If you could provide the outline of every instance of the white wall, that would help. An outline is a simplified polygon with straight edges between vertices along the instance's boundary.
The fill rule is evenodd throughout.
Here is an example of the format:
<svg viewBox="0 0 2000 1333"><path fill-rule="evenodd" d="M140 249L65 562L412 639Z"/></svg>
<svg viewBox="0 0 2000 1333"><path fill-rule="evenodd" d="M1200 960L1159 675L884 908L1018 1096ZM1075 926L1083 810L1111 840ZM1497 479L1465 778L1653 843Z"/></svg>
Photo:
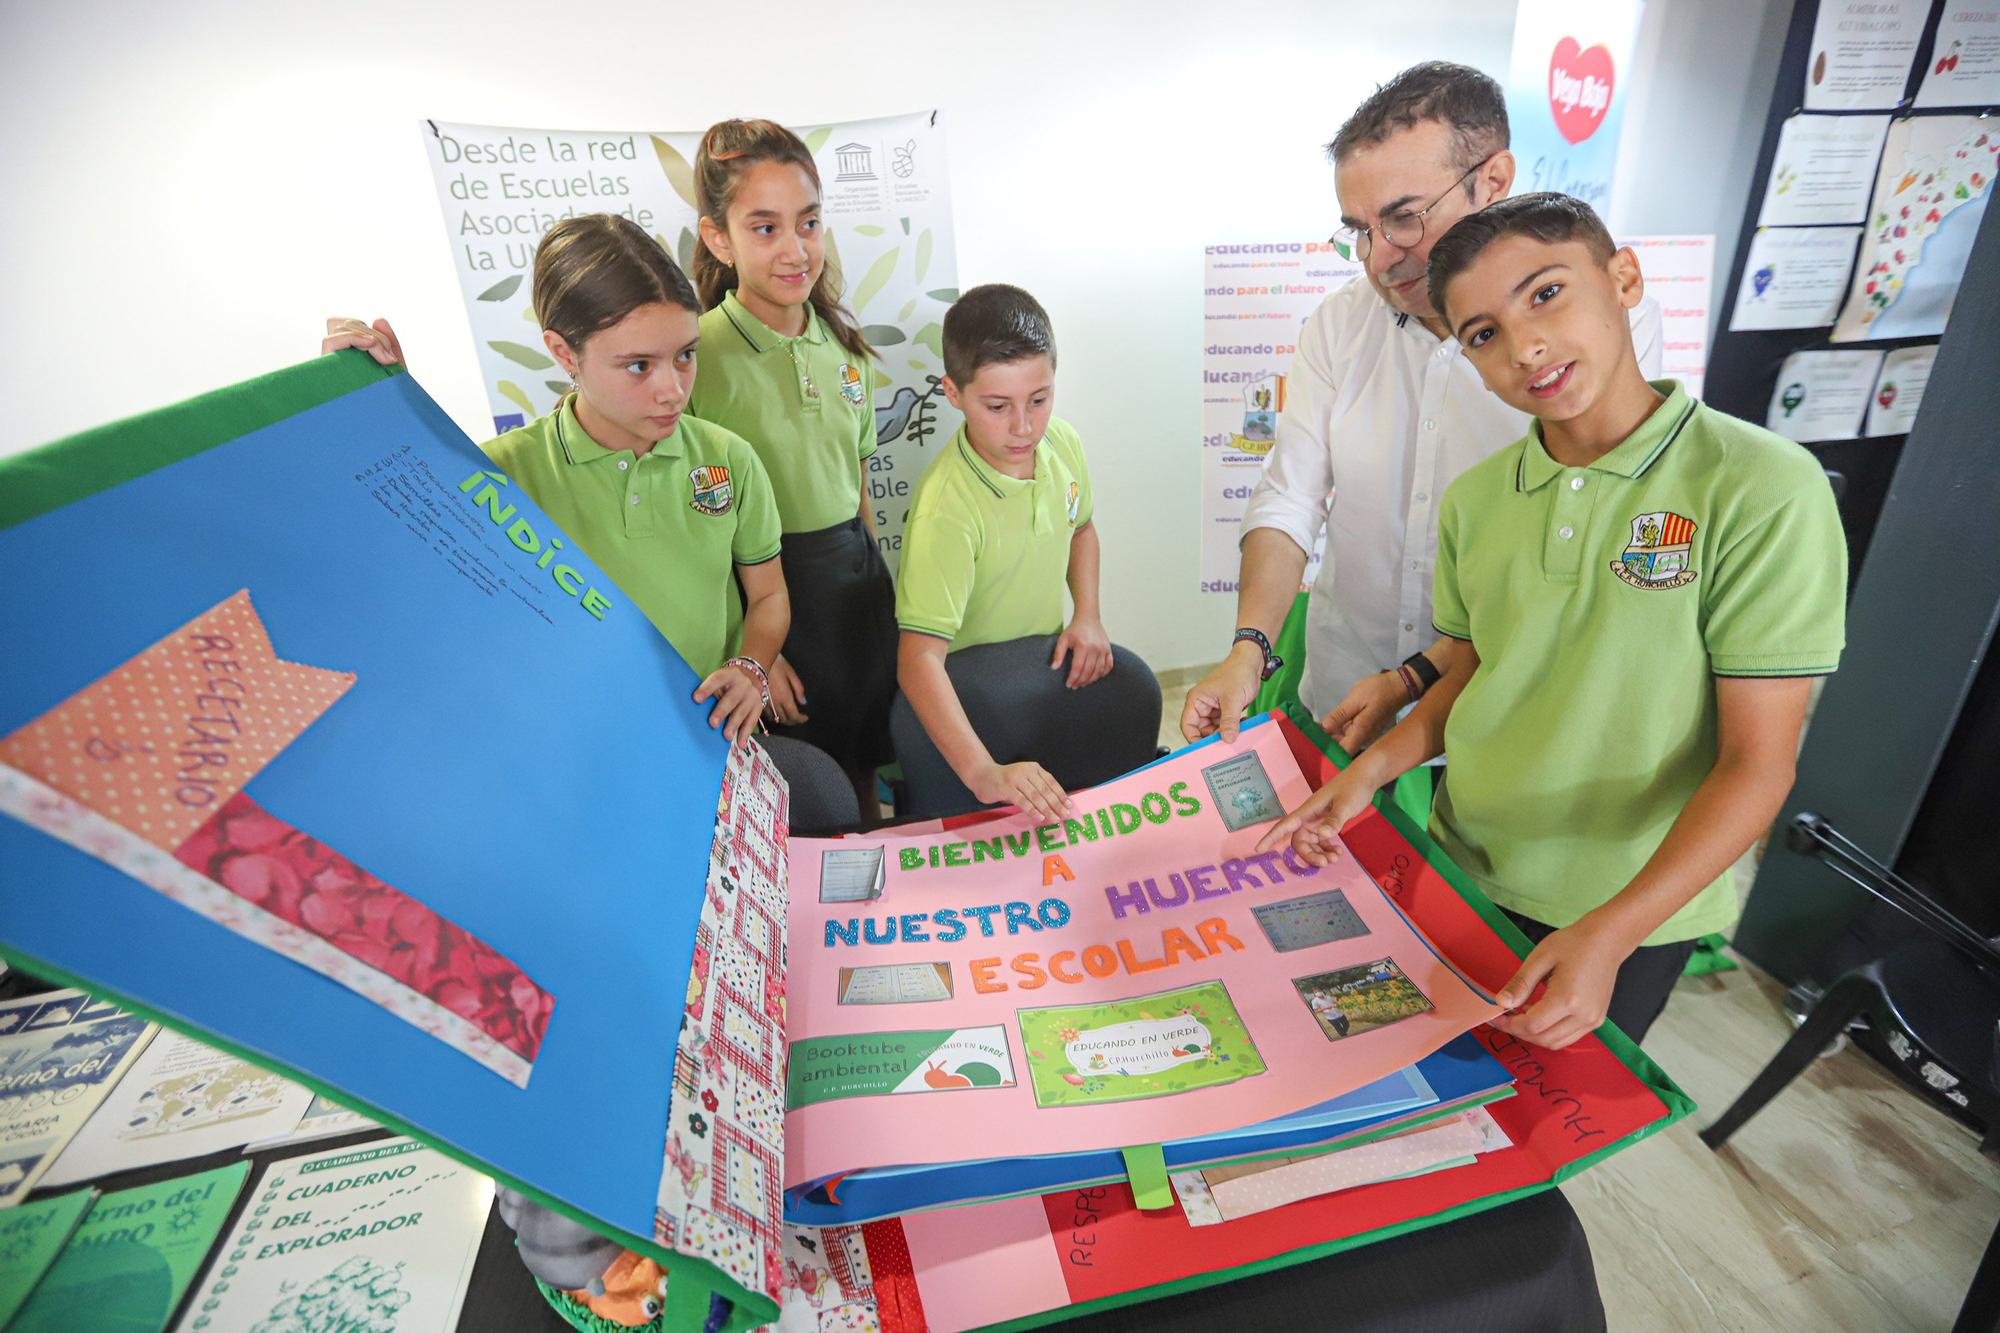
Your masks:
<svg viewBox="0 0 2000 1333"><path fill-rule="evenodd" d="M470 434L483 439L489 419L417 125L421 117L532 127L691 129L731 114L813 123L938 106L948 127L962 285L1005 279L1032 289L1052 311L1062 349L1059 406L1090 447L1105 545L1104 600L1109 630L1162 669L1219 657L1234 617L1228 600L1197 595L1200 278L1204 243L1323 236L1338 213L1319 146L1374 83L1419 58L1452 58L1505 74L1513 7L1493 0L1434 0L1415 6L1324 3L1074 3L692 4L649 1L326 4L100 2L5 5L0 21L0 180L6 201L0 277L15 331L0 366L0 454L313 356L324 314L392 315L420 381ZM1642 42L1665 54L1627 112L1654 174L1632 192L1621 222L1637 231L1735 231L1764 101L1785 0L1652 0ZM753 15L739 34L715 26L731 14Z"/></svg>

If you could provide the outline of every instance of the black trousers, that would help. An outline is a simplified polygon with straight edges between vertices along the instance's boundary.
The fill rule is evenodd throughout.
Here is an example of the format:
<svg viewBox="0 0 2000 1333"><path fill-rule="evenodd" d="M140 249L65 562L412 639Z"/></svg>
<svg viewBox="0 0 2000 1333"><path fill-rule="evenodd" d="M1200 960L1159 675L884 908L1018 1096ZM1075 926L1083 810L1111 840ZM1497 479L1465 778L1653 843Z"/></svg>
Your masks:
<svg viewBox="0 0 2000 1333"><path fill-rule="evenodd" d="M867 772L890 760L889 709L896 692L897 626L894 619L894 585L874 539L857 518L817 532L783 534L782 555L793 620L782 652L799 676L805 695L804 724L772 727L773 734L802 742L827 753L847 772Z"/></svg>
<svg viewBox="0 0 2000 1333"><path fill-rule="evenodd" d="M946 672L977 735L999 764L1032 760L1042 765L1067 792L1090 787L1150 762L1155 757L1162 707L1158 681L1144 662L1127 649L1114 645L1111 673L1076 691L1065 686L1069 662L1054 671L1049 665L1058 636L1052 634L966 648L946 656ZM957 777L927 735L907 698L898 692L891 713L891 732L912 807L901 816L937 817L970 812L981 805Z"/></svg>
<svg viewBox="0 0 2000 1333"><path fill-rule="evenodd" d="M1645 1035L1664 1008L1695 947L1696 940L1638 947L1624 962L1617 975L1607 1017L1634 1043L1643 1043ZM1538 944L1558 929L1502 908L1505 913L1532 942Z"/></svg>

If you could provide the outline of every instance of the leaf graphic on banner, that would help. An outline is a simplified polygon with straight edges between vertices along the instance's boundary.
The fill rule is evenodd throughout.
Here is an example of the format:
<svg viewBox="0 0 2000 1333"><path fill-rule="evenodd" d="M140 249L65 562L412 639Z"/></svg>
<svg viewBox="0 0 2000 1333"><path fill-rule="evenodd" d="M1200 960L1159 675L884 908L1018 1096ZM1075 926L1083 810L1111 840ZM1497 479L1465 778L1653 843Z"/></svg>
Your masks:
<svg viewBox="0 0 2000 1333"><path fill-rule="evenodd" d="M531 305L523 308L521 313L524 320L537 325L539 328L539 323L535 311Z"/></svg>
<svg viewBox="0 0 2000 1333"><path fill-rule="evenodd" d="M696 246L696 237L690 228L683 227L677 241L676 251L680 265L684 272L692 272Z"/></svg>
<svg viewBox="0 0 2000 1333"><path fill-rule="evenodd" d="M915 261L915 280L920 283L926 275L932 255L933 243L932 229L926 228L918 238Z"/></svg>
<svg viewBox="0 0 2000 1333"><path fill-rule="evenodd" d="M698 208L692 169L686 158L675 148L657 135L650 136L661 167L672 188L690 208Z"/></svg>
<svg viewBox="0 0 2000 1333"><path fill-rule="evenodd" d="M515 274L501 280L478 295L477 299L481 301L499 301L510 297L519 287L523 279L521 274Z"/></svg>
<svg viewBox="0 0 2000 1333"><path fill-rule="evenodd" d="M553 361L541 352L520 344L504 340L491 340L487 345L508 359L532 370L545 370L554 365Z"/></svg>
<svg viewBox="0 0 2000 1333"><path fill-rule="evenodd" d="M928 363L920 360L913 359L908 363L912 369L919 371L925 371L929 369Z"/></svg>
<svg viewBox="0 0 2000 1333"><path fill-rule="evenodd" d="M958 288L943 288L928 291L926 294L932 298L948 305L956 301L959 295Z"/></svg>
<svg viewBox="0 0 2000 1333"><path fill-rule="evenodd" d="M942 358L942 326L936 322L929 322L915 334L912 341L929 349L936 357Z"/></svg>
<svg viewBox="0 0 2000 1333"><path fill-rule="evenodd" d="M859 234L871 237L883 235L883 228L873 224L857 224L851 229Z"/></svg>
<svg viewBox="0 0 2000 1333"><path fill-rule="evenodd" d="M566 381L546 380L545 386L560 399L568 394L573 386Z"/></svg>
<svg viewBox="0 0 2000 1333"><path fill-rule="evenodd" d="M870 267L856 289L853 301L853 309L858 313L866 306L867 302L886 285L893 273L900 254L900 246L881 255Z"/></svg>
<svg viewBox="0 0 2000 1333"><path fill-rule="evenodd" d="M804 142L809 153L816 157L824 147L831 133L832 126L826 126L815 130L804 136Z"/></svg>
<svg viewBox="0 0 2000 1333"><path fill-rule="evenodd" d="M904 215L900 220L902 230L905 235L909 235L910 225L910 218Z"/></svg>
<svg viewBox="0 0 2000 1333"><path fill-rule="evenodd" d="M829 227L824 230L825 262L822 277L822 281L829 291L839 288L845 271L840 255L834 229Z"/></svg>
<svg viewBox="0 0 2000 1333"><path fill-rule="evenodd" d="M511 381L503 380L497 383L496 389L511 402L520 407L525 414L531 418L540 415L525 392Z"/></svg>
<svg viewBox="0 0 2000 1333"><path fill-rule="evenodd" d="M890 346L905 342L907 336L903 330L893 325L875 324L862 327L862 332L867 341L877 347Z"/></svg>
<svg viewBox="0 0 2000 1333"><path fill-rule="evenodd" d="M914 313L917 305L917 298L912 298L902 307L897 317L897 323L906 323Z"/></svg>

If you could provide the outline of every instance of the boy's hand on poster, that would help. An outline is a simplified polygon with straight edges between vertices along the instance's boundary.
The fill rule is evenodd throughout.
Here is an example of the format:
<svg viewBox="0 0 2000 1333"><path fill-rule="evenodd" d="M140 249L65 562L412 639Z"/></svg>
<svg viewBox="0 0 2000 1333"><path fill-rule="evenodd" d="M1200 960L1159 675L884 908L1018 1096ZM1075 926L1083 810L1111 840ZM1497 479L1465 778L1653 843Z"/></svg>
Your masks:
<svg viewBox="0 0 2000 1333"><path fill-rule="evenodd" d="M1509 1012L1491 1020L1492 1026L1521 1040L1550 1050L1561 1050L1596 1029L1605 1019L1620 966L1630 950L1603 933L1586 917L1572 926L1556 931L1537 944L1495 1000ZM1541 996L1524 1010L1539 985Z"/></svg>
<svg viewBox="0 0 2000 1333"><path fill-rule="evenodd" d="M1239 643L1234 646L1229 656L1191 689L1187 695L1181 719L1182 734L1190 744L1219 731L1226 743L1236 739L1243 716L1255 699L1262 682L1262 656L1254 645Z"/></svg>
<svg viewBox="0 0 2000 1333"><path fill-rule="evenodd" d="M1256 851L1260 853L1281 847L1288 839L1297 855L1314 867L1323 867L1341 854L1339 830L1369 807L1374 789L1349 768L1323 786L1298 808L1277 821L1258 843Z"/></svg>
<svg viewBox="0 0 2000 1333"><path fill-rule="evenodd" d="M1046 770L1032 760L1006 765L991 763L973 774L967 785L975 797L984 804L1013 804L1043 823L1057 822L1073 811L1073 804L1063 789Z"/></svg>
<svg viewBox="0 0 2000 1333"><path fill-rule="evenodd" d="M1071 660L1066 686L1071 689L1079 689L1105 677L1112 668L1111 642L1097 618L1079 616L1071 622L1058 639L1050 666L1052 670L1060 667L1066 654Z"/></svg>
<svg viewBox="0 0 2000 1333"><path fill-rule="evenodd" d="M1378 738L1393 724L1400 709L1410 702L1408 692L1395 672L1378 672L1361 679L1321 721L1321 727L1350 755L1358 753Z"/></svg>
<svg viewBox="0 0 2000 1333"><path fill-rule="evenodd" d="M372 326L356 318L330 317L326 322L326 334L321 343L321 355L348 348L360 348L383 366L402 362L400 343L387 319L377 319Z"/></svg>
<svg viewBox="0 0 2000 1333"><path fill-rule="evenodd" d="M709 715L710 728L719 728L732 744L748 741L763 706L763 694L757 682L742 668L725 664L702 681L693 694L695 703L703 703L712 698L717 700Z"/></svg>
<svg viewBox="0 0 2000 1333"><path fill-rule="evenodd" d="M797 725L808 721L808 716L804 711L806 700L803 684L795 670L781 654L775 659L769 672L770 712L775 721L784 725Z"/></svg>

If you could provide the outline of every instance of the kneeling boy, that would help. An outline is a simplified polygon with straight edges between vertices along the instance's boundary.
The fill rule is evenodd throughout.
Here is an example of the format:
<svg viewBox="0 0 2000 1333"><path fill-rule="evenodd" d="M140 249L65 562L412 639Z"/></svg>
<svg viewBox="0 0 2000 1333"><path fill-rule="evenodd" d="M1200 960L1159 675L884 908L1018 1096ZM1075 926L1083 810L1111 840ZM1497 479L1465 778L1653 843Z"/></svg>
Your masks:
<svg viewBox="0 0 2000 1333"><path fill-rule="evenodd" d="M1160 721L1159 685L1142 660L1108 641L1097 610L1099 548L1088 472L1076 431L1052 415L1055 346L1047 314L1031 295L1016 287L994 284L966 291L948 310L943 328L944 389L966 422L924 472L915 489L907 520L897 594L899 696L891 715L892 740L910 792L910 814L938 817L1004 801L1051 821L1069 809L1065 789L1095 784L1152 759ZM1064 587L1075 605L1065 627Z"/></svg>
<svg viewBox="0 0 2000 1333"><path fill-rule="evenodd" d="M1494 1024L1525 1041L1560 1049L1609 1019L1638 1041L1663 1008L1696 938L1730 925L1738 908L1728 869L1771 823L1789 790L1811 677L1834 671L1844 640L1846 548L1833 497L1818 462L1802 447L1698 403L1675 381L1646 382L1637 367L1626 315L1644 286L1633 252L1617 248L1590 207L1565 195L1535 194L1506 199L1460 222L1437 242L1429 261L1430 296L1492 391L1535 418L1526 437L1464 473L1443 497L1434 591L1435 627L1454 643L1445 675L1404 721L1271 832L1265 846L1289 837L1308 861L1326 856L1334 835L1385 782L1444 750L1451 763L1430 824L1439 844L1537 943L1499 1001L1517 1009L1544 985L1540 1000Z"/></svg>

